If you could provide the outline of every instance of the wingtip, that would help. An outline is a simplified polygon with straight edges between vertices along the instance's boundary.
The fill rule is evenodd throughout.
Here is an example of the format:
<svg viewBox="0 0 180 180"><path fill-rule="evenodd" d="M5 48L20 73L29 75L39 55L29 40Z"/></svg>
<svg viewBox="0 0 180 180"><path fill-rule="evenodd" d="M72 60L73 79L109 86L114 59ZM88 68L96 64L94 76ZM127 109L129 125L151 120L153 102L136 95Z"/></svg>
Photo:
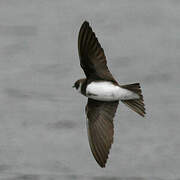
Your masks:
<svg viewBox="0 0 180 180"><path fill-rule="evenodd" d="M83 24L82 22L82 26L89 25L89 22L87 20L84 20Z"/></svg>
<svg viewBox="0 0 180 180"><path fill-rule="evenodd" d="M106 166L106 161L102 163L101 161L101 163L97 161L98 165L102 168L105 168Z"/></svg>
<svg viewBox="0 0 180 180"><path fill-rule="evenodd" d="M107 157L102 161L100 161L95 158L96 161L101 168L105 168L107 164L108 158L109 160L109 155L113 141L112 142L108 152Z"/></svg>
<svg viewBox="0 0 180 180"><path fill-rule="evenodd" d="M104 164L99 166L102 168L105 168L107 166Z"/></svg>
<svg viewBox="0 0 180 180"><path fill-rule="evenodd" d="M86 20L85 19L83 23L90 23Z"/></svg>

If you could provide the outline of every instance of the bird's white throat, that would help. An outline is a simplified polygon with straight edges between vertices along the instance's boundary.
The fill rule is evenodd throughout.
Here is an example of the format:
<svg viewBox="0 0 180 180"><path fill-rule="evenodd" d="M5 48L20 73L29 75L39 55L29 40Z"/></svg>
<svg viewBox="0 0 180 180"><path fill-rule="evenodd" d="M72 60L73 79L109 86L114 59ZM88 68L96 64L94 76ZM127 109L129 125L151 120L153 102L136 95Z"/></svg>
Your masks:
<svg viewBox="0 0 180 180"><path fill-rule="evenodd" d="M129 90L123 88L119 86L113 84L113 83L106 81L97 82L92 82L87 86L86 91L86 96L93 99L101 101L110 101L123 100L138 99L139 97L139 95Z"/></svg>

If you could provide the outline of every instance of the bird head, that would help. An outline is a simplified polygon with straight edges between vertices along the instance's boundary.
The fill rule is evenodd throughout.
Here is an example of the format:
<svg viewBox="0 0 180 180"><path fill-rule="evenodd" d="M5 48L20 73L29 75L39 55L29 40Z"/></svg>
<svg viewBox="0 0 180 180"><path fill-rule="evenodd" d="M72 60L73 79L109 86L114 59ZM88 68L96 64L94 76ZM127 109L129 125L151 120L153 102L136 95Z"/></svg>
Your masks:
<svg viewBox="0 0 180 180"><path fill-rule="evenodd" d="M82 80L83 79L80 79L76 81L72 87L75 88L77 88L75 89L79 92L81 92Z"/></svg>
<svg viewBox="0 0 180 180"><path fill-rule="evenodd" d="M81 88L84 82L85 84L86 80L85 78L81 79L80 79L76 81L72 87L75 88L76 88L77 91L81 93Z"/></svg>

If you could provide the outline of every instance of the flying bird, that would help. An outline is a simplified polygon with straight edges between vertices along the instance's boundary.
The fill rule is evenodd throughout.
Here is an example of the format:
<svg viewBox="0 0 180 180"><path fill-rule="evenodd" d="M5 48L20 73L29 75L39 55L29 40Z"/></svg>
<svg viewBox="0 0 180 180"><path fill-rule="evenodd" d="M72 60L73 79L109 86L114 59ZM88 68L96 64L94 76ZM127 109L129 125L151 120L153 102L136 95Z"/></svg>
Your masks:
<svg viewBox="0 0 180 180"><path fill-rule="evenodd" d="M113 119L115 115L119 102L120 101L126 105L141 116L145 117L145 107L142 93L141 88L139 83L130 84L124 85L119 84L112 75L108 68L106 58L104 51L99 42L95 34L87 21L85 21L82 25L79 32L78 41L78 49L80 61L80 65L84 72L87 77L80 79L75 82L73 87L80 92L80 93L88 98L88 101L85 110L87 118L87 127L89 143L92 153L94 157L97 162L101 167L105 167L110 149L113 142L114 127L113 123Z"/></svg>

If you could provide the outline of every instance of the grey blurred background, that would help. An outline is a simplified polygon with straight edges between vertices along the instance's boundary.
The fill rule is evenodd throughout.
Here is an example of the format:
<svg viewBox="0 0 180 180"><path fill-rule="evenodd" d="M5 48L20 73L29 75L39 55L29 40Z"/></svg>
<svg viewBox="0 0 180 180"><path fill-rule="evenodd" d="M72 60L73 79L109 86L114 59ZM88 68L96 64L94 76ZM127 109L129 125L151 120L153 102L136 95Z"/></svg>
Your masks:
<svg viewBox="0 0 180 180"><path fill-rule="evenodd" d="M117 0L111 1L107 0L99 1L91 0L87 1L81 0L0 0L0 179L7 180L57 180L61 179L70 180L76 179L81 180L149 180L180 179L180 66L180 0L153 0L149 1L137 0ZM75 80L84 76L79 64L77 49L77 39L79 29L84 20L88 20L100 41L107 57L109 67L116 79L122 84L140 82L142 86L147 112L147 118L142 118L120 103L115 119L115 136L106 169L101 169L96 163L90 151L87 137L84 108L86 103L86 98L78 94L75 90L71 88Z"/></svg>

